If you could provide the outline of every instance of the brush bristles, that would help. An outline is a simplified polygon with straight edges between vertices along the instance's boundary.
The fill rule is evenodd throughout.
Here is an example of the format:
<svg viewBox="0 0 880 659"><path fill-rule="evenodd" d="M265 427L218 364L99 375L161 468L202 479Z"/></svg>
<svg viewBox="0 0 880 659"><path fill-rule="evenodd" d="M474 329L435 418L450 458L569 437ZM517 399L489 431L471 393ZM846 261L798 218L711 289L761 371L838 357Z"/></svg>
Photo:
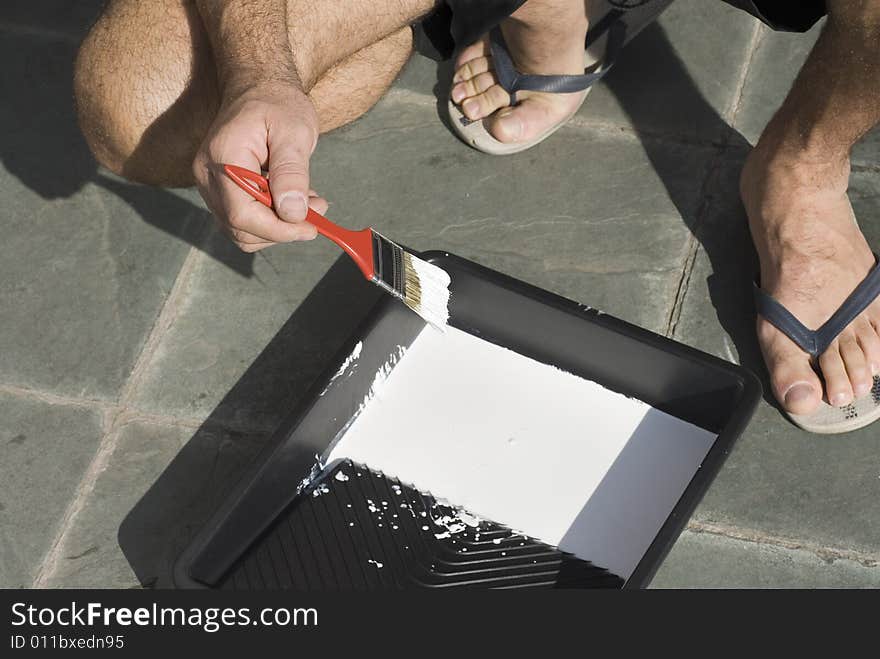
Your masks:
<svg viewBox="0 0 880 659"><path fill-rule="evenodd" d="M405 304L432 325L438 328L445 328L449 317L448 306L450 294L449 290L450 280L448 273L441 268L418 258L412 254L404 250L403 259L406 295L402 298Z"/></svg>

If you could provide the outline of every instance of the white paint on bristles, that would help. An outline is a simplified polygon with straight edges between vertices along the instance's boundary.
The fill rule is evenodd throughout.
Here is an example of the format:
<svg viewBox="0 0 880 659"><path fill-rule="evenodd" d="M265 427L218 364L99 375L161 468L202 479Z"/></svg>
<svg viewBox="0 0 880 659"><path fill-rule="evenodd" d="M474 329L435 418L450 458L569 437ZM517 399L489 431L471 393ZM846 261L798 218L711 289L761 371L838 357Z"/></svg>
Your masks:
<svg viewBox="0 0 880 659"><path fill-rule="evenodd" d="M627 578L650 544L714 442L716 435L586 380L492 344L452 327L445 332L423 331L405 353L401 347L378 372L358 416L326 456L325 464L347 457L479 515L577 555Z"/></svg>
<svg viewBox="0 0 880 659"><path fill-rule="evenodd" d="M420 291L418 300L413 300L408 294L403 301L430 324L437 328L442 329L446 327L449 315L448 307L450 294L449 287L451 280L449 275L446 271L439 267L416 257L409 252L405 252L406 268L412 268L418 280Z"/></svg>

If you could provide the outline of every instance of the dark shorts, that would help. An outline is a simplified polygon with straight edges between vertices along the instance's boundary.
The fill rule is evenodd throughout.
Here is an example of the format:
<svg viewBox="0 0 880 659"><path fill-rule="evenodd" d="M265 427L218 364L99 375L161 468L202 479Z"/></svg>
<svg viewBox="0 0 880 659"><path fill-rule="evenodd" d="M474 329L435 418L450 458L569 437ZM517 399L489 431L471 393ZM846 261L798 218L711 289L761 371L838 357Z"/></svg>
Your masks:
<svg viewBox="0 0 880 659"><path fill-rule="evenodd" d="M826 14L825 0L723 0L729 4L748 12L776 31L803 32L808 30L820 19Z"/></svg>
<svg viewBox="0 0 880 659"><path fill-rule="evenodd" d="M442 5L414 27L415 33L416 49L423 54L438 60L450 58L457 49L474 42L521 6L527 0L443 0ZM826 14L825 0L722 0L751 14L776 31L805 32ZM658 7L657 14L669 4L668 0L601 0L607 5L609 11L622 12L630 10L650 16L649 6L653 3Z"/></svg>

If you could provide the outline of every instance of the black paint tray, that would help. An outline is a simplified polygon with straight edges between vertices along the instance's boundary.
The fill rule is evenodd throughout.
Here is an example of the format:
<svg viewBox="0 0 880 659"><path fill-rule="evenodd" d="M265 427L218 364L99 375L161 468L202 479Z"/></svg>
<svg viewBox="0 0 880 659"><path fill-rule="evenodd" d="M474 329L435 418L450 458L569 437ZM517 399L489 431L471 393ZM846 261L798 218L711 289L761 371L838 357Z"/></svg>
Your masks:
<svg viewBox="0 0 880 659"><path fill-rule="evenodd" d="M451 274L450 324L473 335L602 385L718 435L712 447L631 574L624 578L486 520L479 537L492 534L523 547L495 551L470 535L447 537L435 530L433 508L444 503L370 469L369 465L333 464L322 470L317 460L358 414L375 374L401 346L409 346L424 328L424 320L390 297L384 295L305 397L304 403L281 423L267 448L174 564L174 582L178 587L327 589L342 590L423 587L643 587L648 583L722 465L733 444L749 420L761 395L760 382L747 370L445 252L422 255ZM394 497L397 487L431 519L426 530L393 517L397 529L367 523L366 513ZM363 343L357 368L346 378L333 378L359 341ZM347 473L347 480L333 478L338 473ZM473 554L479 546L490 553Z"/></svg>

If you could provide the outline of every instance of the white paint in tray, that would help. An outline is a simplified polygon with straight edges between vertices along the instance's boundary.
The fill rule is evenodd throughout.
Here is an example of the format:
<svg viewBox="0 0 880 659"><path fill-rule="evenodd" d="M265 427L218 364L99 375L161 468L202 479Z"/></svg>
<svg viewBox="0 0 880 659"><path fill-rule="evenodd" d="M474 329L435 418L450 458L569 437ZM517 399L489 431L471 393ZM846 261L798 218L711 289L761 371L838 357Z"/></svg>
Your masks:
<svg viewBox="0 0 880 659"><path fill-rule="evenodd" d="M360 413L325 459L325 463L348 457L487 518L565 550L628 578L703 460L717 435L591 382L449 327L444 333L426 328L407 351L400 350L389 363L394 368L382 369Z"/></svg>

